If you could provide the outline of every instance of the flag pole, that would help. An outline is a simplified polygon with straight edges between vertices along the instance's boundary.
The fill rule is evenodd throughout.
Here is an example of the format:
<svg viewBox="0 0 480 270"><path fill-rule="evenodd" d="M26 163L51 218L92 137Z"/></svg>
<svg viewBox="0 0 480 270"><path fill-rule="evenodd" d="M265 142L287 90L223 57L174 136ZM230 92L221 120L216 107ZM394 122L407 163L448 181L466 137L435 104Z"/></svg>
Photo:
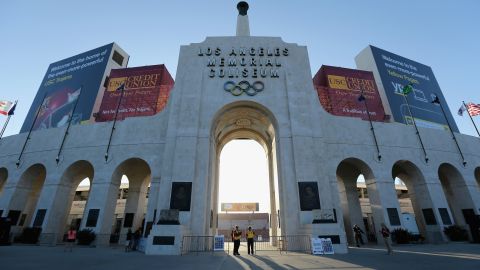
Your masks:
<svg viewBox="0 0 480 270"><path fill-rule="evenodd" d="M81 94L83 90L83 85L80 86L80 91L79 95L78 95L73 108L64 134L59 150L55 159L57 164L59 163L60 159L60 155L64 145L66 138L69 133L69 128L70 128L74 113L76 109L78 103L80 99Z"/></svg>
<svg viewBox="0 0 480 270"><path fill-rule="evenodd" d="M12 115L12 114L9 113L6 121L4 124L0 133L0 140L2 139L4 132L5 131L10 119ZM10 110L15 108L17 104L18 100L16 100Z"/></svg>
<svg viewBox="0 0 480 270"><path fill-rule="evenodd" d="M455 142L456 145L458 149L462 159L462 163L464 167L465 167L467 163L461 149L454 133L452 129L448 119L444 110L443 106L438 97L437 95L435 99L433 102L439 104L442 112L447 123L447 124L452 136L452 138Z"/></svg>
<svg viewBox="0 0 480 270"><path fill-rule="evenodd" d="M376 147L377 153L378 154L377 157L379 161L381 160L382 156L381 156L379 147L376 135L373 124L371 118L369 110L367 104L366 99L363 95L363 88L361 91L361 96L364 102L365 107L367 112L368 119L370 124L370 129L372 132L372 133Z"/></svg>
<svg viewBox="0 0 480 270"><path fill-rule="evenodd" d="M467 106L463 100L462 102L471 120L473 125L474 125L476 131L480 138L480 133L470 113Z"/></svg>
<svg viewBox="0 0 480 270"><path fill-rule="evenodd" d="M41 110L46 97L48 92L45 92L41 104L40 102L40 106L37 111L34 119L30 128L26 139L23 145L22 149L16 162L16 164L17 168L18 168L20 164L21 158L25 150L27 144L30 139L31 133L34 127L36 121Z"/></svg>
<svg viewBox="0 0 480 270"><path fill-rule="evenodd" d="M414 118L412 113L407 99L406 94L403 93L403 95L406 105L407 103L407 108L412 119L416 132L417 135L419 139L423 152L425 156L425 162L427 162L428 164L429 159L425 148L420 134L418 128L416 124L415 118Z"/></svg>
<svg viewBox="0 0 480 270"><path fill-rule="evenodd" d="M109 151L111 144L111 142L116 125L119 107L120 107L124 94L125 89L125 85L126 81L125 81L123 86L121 89L121 93L119 101L117 105L116 109L112 126L108 142L106 151L104 156L105 158L105 162L109 161L108 160L109 155ZM127 65L123 68L127 68L128 66L129 59L128 57L126 64Z"/></svg>

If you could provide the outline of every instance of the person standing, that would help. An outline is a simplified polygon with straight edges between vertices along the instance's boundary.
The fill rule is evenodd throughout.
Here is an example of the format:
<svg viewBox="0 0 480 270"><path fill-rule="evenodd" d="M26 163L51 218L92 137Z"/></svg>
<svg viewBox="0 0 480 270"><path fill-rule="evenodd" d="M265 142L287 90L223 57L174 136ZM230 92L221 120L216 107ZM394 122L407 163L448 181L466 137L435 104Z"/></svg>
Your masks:
<svg viewBox="0 0 480 270"><path fill-rule="evenodd" d="M238 251L240 246L240 242L241 236L242 235L241 231L240 231L238 226L235 226L235 228L232 232L232 236L231 234L234 244L233 256L234 255L240 255Z"/></svg>
<svg viewBox="0 0 480 270"><path fill-rule="evenodd" d="M358 247L360 247L361 243L363 246L362 234L364 233L362 229L356 224L353 227L354 235L357 248Z"/></svg>
<svg viewBox="0 0 480 270"><path fill-rule="evenodd" d="M133 234L131 230L132 229L128 229L127 236L126 234L125 248L125 252L127 252L131 251L132 247L132 240Z"/></svg>
<svg viewBox="0 0 480 270"><path fill-rule="evenodd" d="M247 232L246 231L247 244L248 254L254 255L254 250L253 245L254 247L254 242L255 232L253 231L251 226L249 226Z"/></svg>
<svg viewBox="0 0 480 270"><path fill-rule="evenodd" d="M140 228L138 228L133 235L133 241L132 250L137 250L140 240L141 236L142 233Z"/></svg>
<svg viewBox="0 0 480 270"><path fill-rule="evenodd" d="M71 253L73 250L73 246L75 242L76 238L76 230L72 227L71 226L67 233L67 242L65 247L65 251L69 250Z"/></svg>
<svg viewBox="0 0 480 270"><path fill-rule="evenodd" d="M390 231L383 222L382 224L381 222L381 228L380 233L381 233L385 243L387 250L387 254L393 254L393 251L391 247L390 240Z"/></svg>

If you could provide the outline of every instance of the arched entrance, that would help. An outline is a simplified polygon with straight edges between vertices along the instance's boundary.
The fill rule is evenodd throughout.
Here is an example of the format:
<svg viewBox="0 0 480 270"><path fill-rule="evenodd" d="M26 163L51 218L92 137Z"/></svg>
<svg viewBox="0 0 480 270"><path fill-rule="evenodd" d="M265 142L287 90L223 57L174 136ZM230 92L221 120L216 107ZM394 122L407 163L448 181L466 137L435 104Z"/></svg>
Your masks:
<svg viewBox="0 0 480 270"><path fill-rule="evenodd" d="M0 168L0 195L2 194L3 188L7 180L8 176L8 172L6 168Z"/></svg>
<svg viewBox="0 0 480 270"><path fill-rule="evenodd" d="M395 163L392 168L392 179L399 179L406 185L406 190L401 188L397 189L397 193L403 216L404 225L411 233L415 234L416 226L418 226L419 233L428 241L433 243L442 242L442 234L439 227L440 221L437 217L436 210L432 201L424 176L418 167L410 161L404 160L400 160ZM411 203L413 213L410 213L409 200ZM414 217L410 216L414 213Z"/></svg>
<svg viewBox="0 0 480 270"><path fill-rule="evenodd" d="M366 163L356 158L347 158L338 165L336 173L338 182L345 230L347 237L348 243L352 245L355 244L355 241L352 228L356 223L365 232L369 241L375 241L377 228L379 228L380 224L376 224L370 201L368 194L373 193L371 189L375 189L374 176L372 171ZM357 183L360 178L364 184L360 187L357 187Z"/></svg>
<svg viewBox="0 0 480 270"><path fill-rule="evenodd" d="M461 226L468 230L471 239L477 240L479 234L476 227L474 203L464 179L460 172L452 165L448 163L444 163L439 166L438 173L441 184L446 198L456 224Z"/></svg>
<svg viewBox="0 0 480 270"><path fill-rule="evenodd" d="M11 216L12 224L18 226L14 232L19 232L21 228L30 224L39 196L46 178L46 168L41 164L37 163L29 167L21 176L18 182L10 203L8 216Z"/></svg>
<svg viewBox="0 0 480 270"><path fill-rule="evenodd" d="M115 222L113 224L111 234L111 242L118 242L122 243L126 239L126 235L129 229L133 232L143 229L145 215L148 195L148 189L151 179L151 172L150 167L144 159L136 158L130 158L118 165L112 176L112 184L118 186L119 192L119 196L115 198L115 211L112 218ZM122 177L124 180L124 187L121 189Z"/></svg>
<svg viewBox="0 0 480 270"><path fill-rule="evenodd" d="M46 238L48 233L52 233L56 242L61 242L64 240L64 236L70 227L73 227L78 230L80 226L81 222L85 215L85 206L89 196L89 187L91 186L94 176L94 170L93 165L89 162L84 160L80 160L69 165L60 178L61 186L55 195L54 203L46 225L42 235Z"/></svg>
<svg viewBox="0 0 480 270"><path fill-rule="evenodd" d="M210 203L212 214L209 236L217 233L219 196L219 164L221 152L225 145L233 140L240 139L249 139L258 142L263 148L267 156L269 195L270 204L269 209L270 214L269 231L269 235L274 236L281 235L285 228L285 224L282 219L282 203L279 193L279 181L277 151L276 122L271 113L265 107L253 102L237 102L227 106L218 112L214 120L212 128L211 153L210 161L211 165L211 192L213 199ZM242 164L248 164L248 160L244 160Z"/></svg>

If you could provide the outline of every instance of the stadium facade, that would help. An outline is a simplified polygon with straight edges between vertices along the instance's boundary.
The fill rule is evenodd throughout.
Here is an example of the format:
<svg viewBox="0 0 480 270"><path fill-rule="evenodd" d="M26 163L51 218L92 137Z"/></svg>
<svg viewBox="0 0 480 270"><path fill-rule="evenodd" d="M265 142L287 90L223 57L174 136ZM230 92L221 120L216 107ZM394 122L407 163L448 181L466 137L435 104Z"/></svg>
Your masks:
<svg viewBox="0 0 480 270"><path fill-rule="evenodd" d="M398 123L397 119L370 122L360 118L339 116L326 111L320 103L318 89L313 85L307 47L285 42L281 38L250 36L246 10L238 16L237 35L229 37L208 37L202 42L181 46L175 81L164 110L151 116L131 117L116 122L113 130L111 121L45 128L40 128L2 139L0 143L0 206L1 216L15 219L14 233L28 226L41 227L40 244L55 244L61 242L76 189L83 179L89 178L91 185L80 228L90 228L97 234L96 245L107 245L111 236L121 178L124 174L129 180L128 198L125 203L125 215L130 214L128 225L122 231L143 226L146 254L179 254L182 237L188 235L207 236L216 235L218 214L219 158L224 145L235 139L252 139L262 144L268 159L270 194L270 235L308 235L332 238L336 252L345 253L349 242L353 242L351 227L355 224L364 225L357 187L357 178L363 174L369 197L372 219L378 239L382 238L378 232L381 222L392 228L404 226L394 184L395 177L401 178L407 186L420 233L431 243L448 242L443 230L446 226L457 224L467 229L470 240L478 241L478 216L480 212L480 145L478 138L455 133L456 145L449 130L419 127ZM373 72L385 111L396 116L384 93L388 91L380 72L367 52L357 56L358 67ZM179 209L178 224L165 224L162 210ZM128 57L115 43L108 59L113 59L114 51ZM239 160L238 169L248 169L249 160ZM98 96L92 103L94 108L100 108ZM148 204L144 214L146 195L149 187ZM78 122L94 119L83 115ZM117 61L115 68L126 67Z"/></svg>

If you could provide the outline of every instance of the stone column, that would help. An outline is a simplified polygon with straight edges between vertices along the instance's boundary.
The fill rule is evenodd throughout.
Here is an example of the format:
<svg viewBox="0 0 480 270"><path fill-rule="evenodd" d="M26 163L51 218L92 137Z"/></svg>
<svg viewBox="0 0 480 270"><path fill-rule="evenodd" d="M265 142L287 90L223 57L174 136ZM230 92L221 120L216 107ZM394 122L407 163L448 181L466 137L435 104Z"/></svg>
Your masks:
<svg viewBox="0 0 480 270"><path fill-rule="evenodd" d="M385 223L387 227L391 230L399 227L403 227L403 222L401 216L401 211L392 177L378 171L377 171L374 178L369 178L369 176L365 175L365 179L374 221L377 239L381 243L382 236L379 231L381 227L381 223ZM395 208L398 214L401 223L397 225L392 225L388 215L387 208ZM382 168L378 169L382 171Z"/></svg>
<svg viewBox="0 0 480 270"><path fill-rule="evenodd" d="M85 209L83 219L82 217L81 229L93 229L96 234L95 244L98 246L108 246L110 238L116 205L119 189L119 183L112 183L108 177L96 176L92 184L88 200ZM99 209L99 216L95 227L87 227L87 221L89 213L93 209Z"/></svg>
<svg viewBox="0 0 480 270"><path fill-rule="evenodd" d="M60 242L62 242L67 220L71 207L75 190L75 188L70 185L55 183L50 184L46 184L42 190L39 201L36 208L35 214L36 216L39 209L46 209L45 217L42 225L42 230L39 243L43 245L54 245Z"/></svg>

